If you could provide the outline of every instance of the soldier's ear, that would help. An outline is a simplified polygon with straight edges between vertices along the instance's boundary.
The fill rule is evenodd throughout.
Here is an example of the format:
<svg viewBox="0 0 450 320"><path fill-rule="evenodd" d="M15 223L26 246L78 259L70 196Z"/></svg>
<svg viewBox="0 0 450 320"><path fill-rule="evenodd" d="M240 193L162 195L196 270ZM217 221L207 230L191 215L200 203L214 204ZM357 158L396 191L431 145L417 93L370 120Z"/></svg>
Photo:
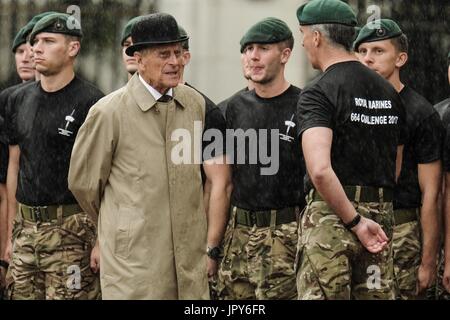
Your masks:
<svg viewBox="0 0 450 320"><path fill-rule="evenodd" d="M78 55L81 48L81 45L79 41L70 41L69 44L69 56L72 57L76 57Z"/></svg>
<svg viewBox="0 0 450 320"><path fill-rule="evenodd" d="M408 54L405 52L400 52L397 57L396 63L396 67L399 68L403 67L406 63L408 59Z"/></svg>

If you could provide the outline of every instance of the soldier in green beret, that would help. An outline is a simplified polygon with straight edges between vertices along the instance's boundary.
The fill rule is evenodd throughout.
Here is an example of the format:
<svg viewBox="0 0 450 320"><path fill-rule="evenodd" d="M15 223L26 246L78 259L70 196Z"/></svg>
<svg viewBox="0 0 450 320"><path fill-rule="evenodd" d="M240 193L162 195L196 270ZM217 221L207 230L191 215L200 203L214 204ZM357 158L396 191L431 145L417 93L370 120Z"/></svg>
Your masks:
<svg viewBox="0 0 450 320"><path fill-rule="evenodd" d="M297 15L303 39L303 47L312 66L324 72L302 91L298 104L298 133L300 137L308 174L305 179L305 188L308 192L306 209L303 213L299 228L297 287L300 299L394 299L394 287L392 255L393 191L400 166L405 133L403 129L404 109L400 98L391 85L377 74L364 66L356 59L352 46L355 36L356 16L350 6L340 0L312 0L298 8Z"/></svg>
<svg viewBox="0 0 450 320"><path fill-rule="evenodd" d="M394 191L394 225L393 246L394 270L397 299L416 299L424 296L426 289L431 286L435 279L439 240L440 236L438 221L438 200L441 184L441 167L442 131L441 120L438 113L427 100L409 86L402 83L400 77L400 69L406 64L408 57L408 41L406 36L395 21L388 19L381 19L365 25L360 31L354 45L356 51L361 62L388 80L400 95L403 100L406 111L409 138L405 146L401 173Z"/></svg>
<svg viewBox="0 0 450 320"><path fill-rule="evenodd" d="M45 12L34 17L24 27L20 29L13 41L12 50L15 57L16 69L18 75L22 82L19 84L4 89L0 94L0 186L0 280L0 292L5 285L10 283L11 277L9 277L5 283L6 270L10 261L11 251L11 244L8 245L8 235L11 231L8 225L7 194L6 185L7 171L9 158L8 141L6 134L6 128L7 124L6 115L6 107L9 97L16 91L25 85L29 81L31 81L38 77L38 73L34 70L31 47L28 42L27 39L36 22L46 15L52 12ZM14 197L11 202L15 201Z"/></svg>
<svg viewBox="0 0 450 320"><path fill-rule="evenodd" d="M74 62L80 50L82 33L80 24L74 17L67 14L53 13L42 18L34 25L29 38L32 46L36 70L42 75L39 82L31 82L11 96L8 102L8 124L7 131L10 154L9 158L8 185L10 181L19 205L17 213L11 205L9 215L15 219L12 239L13 247L11 263L11 273L14 283L11 299L94 299L99 297L99 279L97 273L99 266L98 247L94 248L96 241L96 221L82 211L68 187L68 174L71 151L78 129L84 121L90 107L98 101L103 95L97 88L76 76L74 72Z"/></svg>
<svg viewBox="0 0 450 320"><path fill-rule="evenodd" d="M294 43L293 35L287 24L278 18L269 17L258 22L247 31L240 41L240 50L248 64L248 73L255 90L241 92L230 99L226 112L227 131L235 132L226 139L233 142L233 164L231 206L230 217L223 243L224 253L219 272L218 294L220 299L295 299L297 295L295 281L294 263L297 238L297 216L304 206L304 195L302 191L302 183L305 172L296 134L296 106L301 89L289 83L285 77L285 69L291 55ZM265 158L269 149L272 159ZM259 152L253 149L254 145L259 147ZM255 137L249 139L247 135Z"/></svg>
<svg viewBox="0 0 450 320"><path fill-rule="evenodd" d="M125 25L121 35L122 58L125 67L128 75L128 80L130 80L132 76L136 73L138 67L136 59L134 56L129 56L125 53L127 48L133 45L133 41L131 36L131 32L132 28L137 21L142 17L138 16L131 19Z"/></svg>

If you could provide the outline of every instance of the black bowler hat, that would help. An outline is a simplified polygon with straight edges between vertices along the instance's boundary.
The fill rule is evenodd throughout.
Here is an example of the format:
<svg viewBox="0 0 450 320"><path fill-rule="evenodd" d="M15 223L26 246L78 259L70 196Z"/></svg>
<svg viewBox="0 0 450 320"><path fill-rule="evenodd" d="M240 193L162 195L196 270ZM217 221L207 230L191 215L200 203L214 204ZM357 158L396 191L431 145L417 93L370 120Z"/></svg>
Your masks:
<svg viewBox="0 0 450 320"><path fill-rule="evenodd" d="M183 42L189 39L189 36L180 36L178 25L174 17L168 14L162 13L155 13L150 15L142 16L141 19L132 27L131 36L134 44L126 49L126 54L129 56L133 56L134 52L138 51L144 48L157 45L177 43Z"/></svg>

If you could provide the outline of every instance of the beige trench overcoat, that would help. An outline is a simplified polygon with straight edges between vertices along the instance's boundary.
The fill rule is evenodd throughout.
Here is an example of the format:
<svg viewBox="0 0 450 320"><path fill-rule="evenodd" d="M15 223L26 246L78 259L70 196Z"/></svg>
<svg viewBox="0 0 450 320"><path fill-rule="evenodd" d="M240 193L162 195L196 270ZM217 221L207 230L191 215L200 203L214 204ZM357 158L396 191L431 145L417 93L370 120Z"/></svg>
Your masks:
<svg viewBox="0 0 450 320"><path fill-rule="evenodd" d="M202 96L189 87L180 85L174 89L174 99L168 103L156 102L154 98L135 75L125 87L105 97L92 107L85 122L79 131L72 153L69 176L69 187L84 210L98 220L98 229L101 257L100 274L103 299L209 299L206 265L206 242L207 226L202 197L202 182L199 164L178 164L172 161L173 148L180 143L181 139L173 141L172 136L176 129L183 129L191 135L192 157L194 161L194 147L201 147L201 132L195 132L205 119L205 102Z"/></svg>

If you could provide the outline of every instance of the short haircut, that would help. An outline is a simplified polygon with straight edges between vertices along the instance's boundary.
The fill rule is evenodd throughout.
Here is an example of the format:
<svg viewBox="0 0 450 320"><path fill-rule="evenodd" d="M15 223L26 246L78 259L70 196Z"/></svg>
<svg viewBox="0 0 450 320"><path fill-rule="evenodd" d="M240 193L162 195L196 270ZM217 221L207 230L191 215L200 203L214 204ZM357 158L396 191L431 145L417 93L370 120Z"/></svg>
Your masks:
<svg viewBox="0 0 450 320"><path fill-rule="evenodd" d="M277 43L280 49L280 51L284 50L286 48L290 48L288 49L293 50L294 44L294 39L291 35L291 37L278 43Z"/></svg>
<svg viewBox="0 0 450 320"><path fill-rule="evenodd" d="M390 39L392 43L398 52L403 52L408 53L408 47L409 49L408 43L408 39L406 35L402 33L400 36L393 38Z"/></svg>
<svg viewBox="0 0 450 320"><path fill-rule="evenodd" d="M353 43L355 39L356 31L354 27L340 24L319 24L315 25L312 25L312 30L320 32L323 35L328 39L331 45L339 47L343 47L347 51L352 51Z"/></svg>

